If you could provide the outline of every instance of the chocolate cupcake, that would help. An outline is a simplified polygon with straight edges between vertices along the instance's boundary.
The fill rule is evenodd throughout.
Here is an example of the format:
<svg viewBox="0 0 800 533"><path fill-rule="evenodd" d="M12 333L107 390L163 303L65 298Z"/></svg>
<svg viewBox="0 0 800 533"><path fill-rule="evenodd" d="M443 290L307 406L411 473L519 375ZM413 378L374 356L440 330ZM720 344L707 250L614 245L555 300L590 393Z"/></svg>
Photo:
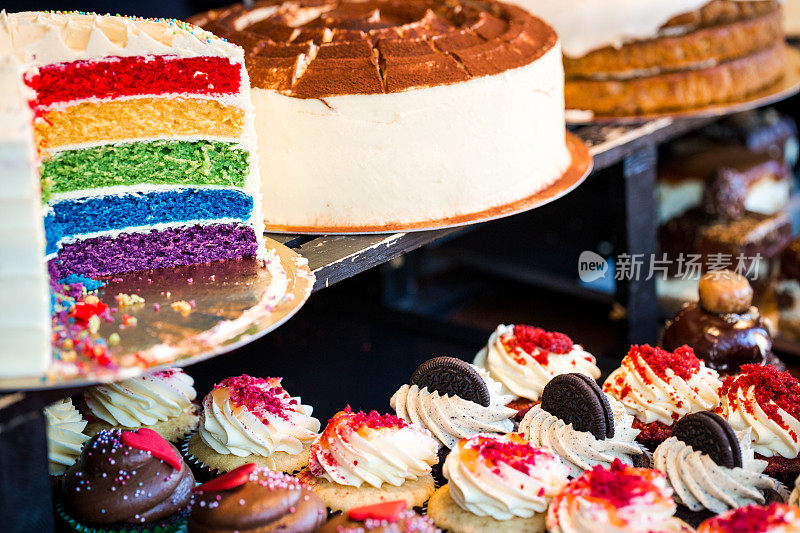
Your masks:
<svg viewBox="0 0 800 533"><path fill-rule="evenodd" d="M784 504L775 503L765 507L753 505L732 510L707 520L698 527L697 533L800 533L800 509Z"/></svg>
<svg viewBox="0 0 800 533"><path fill-rule="evenodd" d="M85 444L80 459L63 474L60 488L58 510L62 519L70 530L101 532L158 530L168 532L177 530L186 520L194 479L190 469L182 460L177 449L152 430L142 428L135 432L116 430L100 431Z"/></svg>
<svg viewBox="0 0 800 533"><path fill-rule="evenodd" d="M433 525L433 521L429 517L419 515L415 511L408 509L405 501L397 500L358 508L354 508L347 512L339 514L328 521L318 533L341 533L346 532L363 533L440 533L440 530Z"/></svg>
<svg viewBox="0 0 800 533"><path fill-rule="evenodd" d="M567 373L581 373L597 380L601 374L594 357L563 333L549 332L542 329L526 325L499 325L490 337L488 343L475 357L474 364L487 370L491 378L503 385L501 392L516 397L508 406L518 410L517 420L520 420L531 407L539 403L542 390L554 376Z"/></svg>
<svg viewBox="0 0 800 533"><path fill-rule="evenodd" d="M783 364L772 352L772 337L757 307L752 305L753 291L747 278L731 271L726 270L706 273L698 284L699 301L685 304L667 325L662 339L665 350L673 351L683 345L691 346L697 356L711 368L723 374L735 374L743 364L771 364L784 368Z"/></svg>
<svg viewBox="0 0 800 533"><path fill-rule="evenodd" d="M325 506L317 496L295 478L289 475L257 467L254 463L249 463L196 487L192 500L192 509L188 524L188 533L228 533L232 531L255 532L314 533L325 521L328 515Z"/></svg>

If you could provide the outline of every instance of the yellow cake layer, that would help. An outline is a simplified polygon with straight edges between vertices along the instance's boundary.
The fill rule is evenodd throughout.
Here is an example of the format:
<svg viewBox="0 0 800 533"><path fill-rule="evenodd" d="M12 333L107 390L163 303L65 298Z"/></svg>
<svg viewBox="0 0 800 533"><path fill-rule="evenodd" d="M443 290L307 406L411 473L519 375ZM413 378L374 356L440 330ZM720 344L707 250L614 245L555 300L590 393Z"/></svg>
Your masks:
<svg viewBox="0 0 800 533"><path fill-rule="evenodd" d="M62 146L109 141L117 141L166 136L208 136L228 138L237 138L241 135L244 119L244 111L237 107L225 105L213 99L173 98L147 98L101 102L85 102L58 110L52 110L36 120L35 131L38 144L44 151Z"/></svg>

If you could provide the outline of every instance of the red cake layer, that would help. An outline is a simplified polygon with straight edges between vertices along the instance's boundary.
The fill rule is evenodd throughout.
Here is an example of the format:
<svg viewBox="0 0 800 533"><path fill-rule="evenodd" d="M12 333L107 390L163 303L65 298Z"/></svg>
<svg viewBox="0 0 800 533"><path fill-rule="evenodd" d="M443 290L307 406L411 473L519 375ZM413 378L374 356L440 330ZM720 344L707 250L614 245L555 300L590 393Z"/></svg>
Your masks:
<svg viewBox="0 0 800 533"><path fill-rule="evenodd" d="M241 81L241 65L232 63L228 58L222 57L135 56L131 57L112 57L99 60L86 60L48 65L40 68L36 74L26 75L25 82L38 93L33 107L39 108L56 103L91 98L105 99L125 96L182 93L217 95L233 94L239 92Z"/></svg>

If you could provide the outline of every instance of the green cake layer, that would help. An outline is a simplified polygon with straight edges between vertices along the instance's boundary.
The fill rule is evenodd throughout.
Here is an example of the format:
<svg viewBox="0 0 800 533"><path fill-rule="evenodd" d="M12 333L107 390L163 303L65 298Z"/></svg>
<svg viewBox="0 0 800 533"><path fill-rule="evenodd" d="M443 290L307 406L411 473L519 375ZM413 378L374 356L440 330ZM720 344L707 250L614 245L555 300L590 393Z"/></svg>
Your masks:
<svg viewBox="0 0 800 533"><path fill-rule="evenodd" d="M43 161L41 172L43 201L47 201L52 194L91 188L134 185L142 183L162 185L181 185L243 187L248 173L248 153L237 143L209 141L152 141L117 144L61 152Z"/></svg>

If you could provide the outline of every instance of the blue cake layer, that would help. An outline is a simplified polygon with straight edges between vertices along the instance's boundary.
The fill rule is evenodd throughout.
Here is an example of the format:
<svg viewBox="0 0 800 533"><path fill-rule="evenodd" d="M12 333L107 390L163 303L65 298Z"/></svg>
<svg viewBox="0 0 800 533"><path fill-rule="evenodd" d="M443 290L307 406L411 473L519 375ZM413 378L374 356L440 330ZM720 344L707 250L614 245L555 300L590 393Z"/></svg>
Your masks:
<svg viewBox="0 0 800 533"><path fill-rule="evenodd" d="M51 204L44 222L48 254L56 253L58 244L62 239L101 231L120 230L128 227L147 226L163 223L225 219L246 220L250 218L253 207L253 197L239 190L181 188L181 189L119 195L107 195L71 200L62 200Z"/></svg>

